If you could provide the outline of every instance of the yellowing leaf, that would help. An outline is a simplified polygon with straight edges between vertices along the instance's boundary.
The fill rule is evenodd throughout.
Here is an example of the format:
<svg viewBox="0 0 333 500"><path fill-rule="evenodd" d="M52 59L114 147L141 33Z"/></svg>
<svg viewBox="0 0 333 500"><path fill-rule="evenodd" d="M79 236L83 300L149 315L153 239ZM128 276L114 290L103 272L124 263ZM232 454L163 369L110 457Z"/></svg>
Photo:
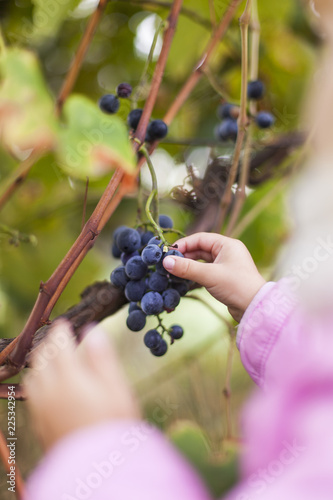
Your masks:
<svg viewBox="0 0 333 500"><path fill-rule="evenodd" d="M74 177L81 178L98 178L108 173L116 167L120 167L129 173L135 170L135 156L128 135L127 128L119 117L102 113L97 104L82 96L74 95L69 98L65 104L64 113L66 124L60 132L58 154L59 165L65 172Z"/></svg>
<svg viewBox="0 0 333 500"><path fill-rule="evenodd" d="M0 70L2 82L0 86L0 127L1 139L5 146L13 151L17 149L50 149L53 145L56 138L56 120L54 114L54 104L49 93L37 60L34 54L28 51L12 48L3 52L0 59Z"/></svg>

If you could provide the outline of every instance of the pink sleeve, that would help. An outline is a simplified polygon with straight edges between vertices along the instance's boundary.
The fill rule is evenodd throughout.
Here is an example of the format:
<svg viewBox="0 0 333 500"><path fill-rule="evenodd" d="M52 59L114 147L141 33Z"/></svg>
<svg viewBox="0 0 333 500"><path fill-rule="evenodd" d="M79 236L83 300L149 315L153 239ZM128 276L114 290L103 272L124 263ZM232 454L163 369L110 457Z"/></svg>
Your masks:
<svg viewBox="0 0 333 500"><path fill-rule="evenodd" d="M254 298L244 315L238 328L237 339L237 345L239 349L243 365L253 380L261 387L265 387L266 377L266 368L271 355L279 341L280 335L290 329L290 320L295 311L297 305L297 301L294 295L289 291L286 281L283 280L277 283L269 282L263 286ZM294 335L292 331L290 335Z"/></svg>
<svg viewBox="0 0 333 500"><path fill-rule="evenodd" d="M107 422L91 427L79 430L65 437L50 450L28 480L26 494L24 500L133 500L157 499L162 500L178 499L187 500L209 500L209 496L197 475L181 456L167 441L159 431L146 423L138 421L128 422Z"/></svg>
<svg viewBox="0 0 333 500"><path fill-rule="evenodd" d="M247 403L243 416L242 423L245 445L241 460L241 473L242 481L236 489L227 496L227 500L278 500L282 498L297 500L328 500L333 498L333 369L333 311L311 311L303 309L289 290L286 281L268 283L259 292L244 315L239 329L237 342L244 365L254 380L264 391L257 390Z"/></svg>

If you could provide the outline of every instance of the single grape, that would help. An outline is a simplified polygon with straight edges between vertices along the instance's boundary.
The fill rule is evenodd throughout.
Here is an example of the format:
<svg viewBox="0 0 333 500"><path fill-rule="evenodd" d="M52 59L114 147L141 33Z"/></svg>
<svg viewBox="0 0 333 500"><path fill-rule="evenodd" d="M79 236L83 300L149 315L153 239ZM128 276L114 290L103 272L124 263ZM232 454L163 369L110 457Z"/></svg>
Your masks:
<svg viewBox="0 0 333 500"><path fill-rule="evenodd" d="M141 280L131 281L130 280L127 284L125 288L125 295L128 300L132 302L139 302L142 298L144 295L146 291L146 284L144 279Z"/></svg>
<svg viewBox="0 0 333 500"><path fill-rule="evenodd" d="M160 344L162 340L162 338L158 332L157 330L153 329L148 331L147 331L144 337L144 344L150 349L156 349Z"/></svg>
<svg viewBox="0 0 333 500"><path fill-rule="evenodd" d="M121 98L129 98L132 92L132 87L130 84L126 83L122 83L120 84L119 84L116 91L117 91L117 96Z"/></svg>
<svg viewBox="0 0 333 500"><path fill-rule="evenodd" d="M265 87L262 81L260 80L257 80L253 81L249 81L247 91L248 95L248 99L259 100L263 97L265 91Z"/></svg>
<svg viewBox="0 0 333 500"><path fill-rule="evenodd" d="M121 256L121 252L119 248L118 247L115 242L112 245L112 251L111 249L112 255L115 258L120 258Z"/></svg>
<svg viewBox="0 0 333 500"><path fill-rule="evenodd" d="M154 244L149 244L143 249L142 254L142 260L149 266L153 265L157 263L161 260L162 256L162 249L156 245Z"/></svg>
<svg viewBox="0 0 333 500"><path fill-rule="evenodd" d="M156 272L160 274L161 275L165 276L169 275L169 272L164 268L163 263L163 257L162 260L157 263L156 266Z"/></svg>
<svg viewBox="0 0 333 500"><path fill-rule="evenodd" d="M184 280L180 282L172 282L171 287L177 291L181 297L186 295L186 294L189 290L189 284L185 281Z"/></svg>
<svg viewBox="0 0 333 500"><path fill-rule="evenodd" d="M147 273L148 269L147 265L142 260L141 256L135 256L131 258L130 258L126 264L125 269L127 276L132 280L139 280L145 277L146 273Z"/></svg>
<svg viewBox="0 0 333 500"><path fill-rule="evenodd" d="M147 129L147 138L148 142L153 142L151 141L159 140L167 136L168 131L168 127L164 121L159 119L157 120L153 120L149 125Z"/></svg>
<svg viewBox="0 0 333 500"><path fill-rule="evenodd" d="M133 257L138 256L140 255L138 251L137 250L133 252L129 254L128 254L124 252L121 253L121 260L124 266L125 265L126 265L129 260Z"/></svg>
<svg viewBox="0 0 333 500"><path fill-rule="evenodd" d="M146 322L146 316L143 312L139 310L134 310L136 311L133 311L128 315L126 323L128 328L133 331L138 331L142 330L145 326Z"/></svg>
<svg viewBox="0 0 333 500"><path fill-rule="evenodd" d="M153 355L158 357L162 356L167 352L168 346L165 340L163 339L161 339L161 341L157 348L151 349L150 350Z"/></svg>
<svg viewBox="0 0 333 500"><path fill-rule="evenodd" d="M168 278L167 277L156 272L155 272L153 273L152 273L148 281L148 287L150 290L158 292L162 292L166 290L168 286L169 282Z"/></svg>
<svg viewBox="0 0 333 500"><path fill-rule="evenodd" d="M130 313L134 311L141 311L141 309L139 305L135 302L130 302L128 310L128 313Z"/></svg>
<svg viewBox="0 0 333 500"><path fill-rule="evenodd" d="M217 139L221 140L222 141L232 140L236 140L238 133L238 127L237 122L231 119L226 119L217 127L216 132Z"/></svg>
<svg viewBox="0 0 333 500"><path fill-rule="evenodd" d="M173 289L169 289L165 291L164 291L162 295L163 300L164 308L167 312L171 312L172 311L179 305L180 301L180 295L177 290Z"/></svg>
<svg viewBox="0 0 333 500"><path fill-rule="evenodd" d="M148 244L151 245L158 245L158 246L162 244L162 240L155 236L149 240Z"/></svg>
<svg viewBox="0 0 333 500"><path fill-rule="evenodd" d="M182 327L178 325L172 325L170 328L169 333L172 338L176 340L180 339L183 336L184 332Z"/></svg>
<svg viewBox="0 0 333 500"><path fill-rule="evenodd" d="M99 101L99 106L101 110L109 114L114 114L118 111L120 106L119 100L115 95L109 94L105 94L107 95L102 96L100 100Z"/></svg>
<svg viewBox="0 0 333 500"><path fill-rule="evenodd" d="M135 109L131 111L128 116L127 119L128 124L131 129L136 130L140 121L142 114L143 110L141 109Z"/></svg>
<svg viewBox="0 0 333 500"><path fill-rule="evenodd" d="M160 314L163 310L164 305L163 304L163 299L161 295L157 292L151 291L143 295L141 302L141 307L144 313L148 315L155 315Z"/></svg>
<svg viewBox="0 0 333 500"><path fill-rule="evenodd" d="M154 233L151 231L147 231L141 234L141 246L143 247L147 245L150 239L154 237Z"/></svg>
<svg viewBox="0 0 333 500"><path fill-rule="evenodd" d="M119 249L127 254L133 253L134 251L139 249L141 245L141 237L139 233L134 229L130 228L126 228L119 232L116 238L116 243Z"/></svg>
<svg viewBox="0 0 333 500"><path fill-rule="evenodd" d="M110 278L113 285L119 288L125 288L129 280L129 279L126 274L124 266L120 266L118 267L112 271Z"/></svg>
<svg viewBox="0 0 333 500"><path fill-rule="evenodd" d="M167 256L175 256L179 257L184 258L184 256L181 252L176 249L173 248L169 250L164 254L163 258L165 258Z"/></svg>
<svg viewBox="0 0 333 500"><path fill-rule="evenodd" d="M270 113L268 112L262 111L257 114L255 119L258 126L263 129L269 128L274 125L275 121L275 120L274 116Z"/></svg>
<svg viewBox="0 0 333 500"><path fill-rule="evenodd" d="M224 103L219 106L217 112L218 117L222 120L227 119L231 119L235 120L238 118L239 114L239 107L234 105L230 103Z"/></svg>
<svg viewBox="0 0 333 500"><path fill-rule="evenodd" d="M173 221L169 216L165 215L160 215L159 218L159 224L161 228L165 229L169 229L173 228Z"/></svg>

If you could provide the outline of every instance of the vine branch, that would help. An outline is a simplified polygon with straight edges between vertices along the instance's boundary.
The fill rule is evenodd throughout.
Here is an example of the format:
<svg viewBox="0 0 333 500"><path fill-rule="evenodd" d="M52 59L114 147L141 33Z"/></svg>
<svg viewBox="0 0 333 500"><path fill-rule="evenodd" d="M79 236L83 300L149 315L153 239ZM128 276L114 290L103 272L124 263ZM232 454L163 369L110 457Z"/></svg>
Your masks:
<svg viewBox="0 0 333 500"><path fill-rule="evenodd" d="M100 20L108 2L108 0L100 0L96 9L90 18L82 38L69 71L67 74L57 99L57 103L56 110L58 114L60 114L65 101L71 92L75 84L85 56L90 45Z"/></svg>
<svg viewBox="0 0 333 500"><path fill-rule="evenodd" d="M254 125L251 121L248 131L247 137L245 142L243 158L241 163L240 180L236 192L235 200L226 232L226 236L230 236L237 222L244 203L246 198L246 186L248 181L252 148ZM253 0L252 9L251 29L250 42L251 51L250 66L250 80L254 81L258 79L259 63L260 28L257 0ZM249 108L252 119L257 114L257 102L254 100L250 100Z"/></svg>
<svg viewBox="0 0 333 500"><path fill-rule="evenodd" d="M242 70L241 93L240 112L238 120L238 132L233 159L232 165L230 169L227 185L221 201L221 209L216 222L216 229L220 231L225 219L229 207L232 200L232 187L235 182L236 177L243 144L246 134L246 130L248 125L247 108L247 95L248 73L248 30L251 17L251 10L252 0L247 0L245 9L239 21L241 33L242 51Z"/></svg>
<svg viewBox="0 0 333 500"><path fill-rule="evenodd" d="M214 32L200 59L194 68L191 75L180 91L164 117L164 121L169 125L170 124L201 78L204 70L208 63L216 46L224 36L235 14L237 8L242 0L232 0L229 5L228 8L218 26Z"/></svg>

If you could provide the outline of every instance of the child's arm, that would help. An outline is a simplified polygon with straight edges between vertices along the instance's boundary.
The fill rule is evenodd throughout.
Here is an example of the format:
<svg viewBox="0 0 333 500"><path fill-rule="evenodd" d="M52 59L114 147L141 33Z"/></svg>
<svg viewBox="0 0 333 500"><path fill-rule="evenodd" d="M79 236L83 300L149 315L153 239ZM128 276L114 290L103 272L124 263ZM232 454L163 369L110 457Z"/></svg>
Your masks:
<svg viewBox="0 0 333 500"><path fill-rule="evenodd" d="M108 499L127 500L132 499L145 500L155 498L161 500L179 499L186 500L209 500L209 496L196 474L176 450L172 447L158 430L141 421L138 407L116 355L103 332L98 327L91 331L77 349L67 322L58 322L42 345L35 351L29 375L24 380L27 402L35 429L47 453L28 481L25 500L104 500Z"/></svg>
<svg viewBox="0 0 333 500"><path fill-rule="evenodd" d="M225 304L236 321L240 321L249 304L265 282L264 278L260 275L249 252L243 243L238 240L212 233L198 233L177 241L179 251L185 255L185 259L178 257L166 257L163 262L165 268L173 274L196 282L203 286L218 300ZM200 259L207 263L196 262Z"/></svg>

